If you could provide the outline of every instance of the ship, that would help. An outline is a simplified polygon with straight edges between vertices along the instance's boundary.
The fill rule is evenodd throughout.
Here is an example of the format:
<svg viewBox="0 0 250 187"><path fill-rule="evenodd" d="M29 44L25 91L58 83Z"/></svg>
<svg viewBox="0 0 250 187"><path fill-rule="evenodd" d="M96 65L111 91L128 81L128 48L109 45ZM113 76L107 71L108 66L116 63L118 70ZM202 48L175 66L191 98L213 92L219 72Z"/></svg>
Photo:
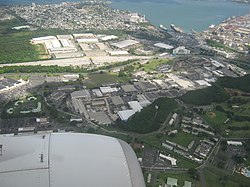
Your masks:
<svg viewBox="0 0 250 187"><path fill-rule="evenodd" d="M171 27L175 32L182 33L183 31L181 28L177 27L173 24L170 25Z"/></svg>
<svg viewBox="0 0 250 187"><path fill-rule="evenodd" d="M160 26L159 24L159 28L165 31L168 31L168 29L161 24Z"/></svg>

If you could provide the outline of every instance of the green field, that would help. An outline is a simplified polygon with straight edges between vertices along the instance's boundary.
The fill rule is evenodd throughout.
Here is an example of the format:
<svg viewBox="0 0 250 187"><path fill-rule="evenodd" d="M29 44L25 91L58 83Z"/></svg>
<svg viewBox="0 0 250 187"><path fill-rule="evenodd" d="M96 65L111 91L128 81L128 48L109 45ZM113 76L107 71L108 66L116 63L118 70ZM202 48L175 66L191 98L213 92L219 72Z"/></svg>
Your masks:
<svg viewBox="0 0 250 187"><path fill-rule="evenodd" d="M154 148L155 148L164 152L166 153L164 154L169 154L178 160L177 165L181 168L195 168L199 166L200 165L196 163L173 152L163 148L160 144L166 140L166 135L161 134L157 134L155 135L150 135L139 137L138 138L139 141L143 142L144 145L147 146ZM192 141L191 138L190 141ZM193 137L196 138L198 137Z"/></svg>
<svg viewBox="0 0 250 187"><path fill-rule="evenodd" d="M187 133L182 132L178 132L175 136L172 137L165 134L161 134L151 135L143 136L142 139L146 142L147 142L152 145L162 146L160 145L162 144L160 143L165 142L165 140L170 140L168 141L174 142L185 147L187 147L192 140L199 141L201 138L192 135Z"/></svg>
<svg viewBox="0 0 250 187"><path fill-rule="evenodd" d="M219 127L222 126L220 127L224 126L224 122L226 121L227 117L227 115L225 113L215 110L207 112L203 115L204 120L214 128L218 127L219 125Z"/></svg>
<svg viewBox="0 0 250 187"><path fill-rule="evenodd" d="M215 167L206 167L204 170L204 174L206 182L206 186L217 187L249 187L250 181L250 179L247 178L243 176L236 174L231 175L233 174L226 173L222 170L219 169Z"/></svg>
<svg viewBox="0 0 250 187"><path fill-rule="evenodd" d="M152 59L154 60L150 60L148 63L141 65L143 66L139 69L142 69L147 72L149 72L157 70L157 67L159 67L159 65L164 64L170 64L168 65L173 64L171 63L173 62L168 59Z"/></svg>
<svg viewBox="0 0 250 187"><path fill-rule="evenodd" d="M30 61L41 60L49 58L49 57L46 52L46 51L42 45L34 45L30 44L30 39L34 38L32 37L37 37L49 35L51 35L62 34L66 32L56 29L52 29L48 30L42 29L32 31L28 30L22 30L18 31L10 29L14 26L16 26L24 24L26 24L16 19L8 21L0 21L0 44L1 42L0 51L0 63L10 63L21 62Z"/></svg>
<svg viewBox="0 0 250 187"><path fill-rule="evenodd" d="M204 120L216 130L220 133L226 136L231 137L250 137L250 99L247 97L240 96L238 97L231 97L228 101L218 104L216 104L216 106L212 111L208 111L206 112L202 115Z"/></svg>
<svg viewBox="0 0 250 187"><path fill-rule="evenodd" d="M39 117L45 114L46 108L45 104L42 97L40 96L26 96L28 97L21 98L18 100L12 101L6 104L3 108L1 118L11 118L30 117Z"/></svg>
<svg viewBox="0 0 250 187"><path fill-rule="evenodd" d="M87 75L86 76L82 83L83 83L84 86L87 86L87 88L93 88L101 86L102 84L117 83L127 82L129 79L129 77L119 77L117 74L113 73L108 73L102 72L104 73L91 73Z"/></svg>
<svg viewBox="0 0 250 187"><path fill-rule="evenodd" d="M182 187L183 185L184 187L184 182L187 181L191 182L193 186L201 187L200 186L200 182L193 179L192 179L188 173L176 173L170 172L172 173L159 173L157 176L157 186L161 185L166 182L168 177L174 178L178 180L177 183L177 185Z"/></svg>

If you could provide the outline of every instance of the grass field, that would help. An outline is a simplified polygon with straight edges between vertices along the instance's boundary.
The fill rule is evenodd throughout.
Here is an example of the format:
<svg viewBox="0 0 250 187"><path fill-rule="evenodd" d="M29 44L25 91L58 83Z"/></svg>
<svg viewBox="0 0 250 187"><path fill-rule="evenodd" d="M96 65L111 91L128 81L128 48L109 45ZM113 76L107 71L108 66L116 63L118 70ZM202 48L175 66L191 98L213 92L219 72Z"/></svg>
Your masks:
<svg viewBox="0 0 250 187"><path fill-rule="evenodd" d="M118 75L117 74L105 73L91 73L93 74L88 74L85 78L84 82L83 80L83 85L87 86L87 88L94 88L102 85L103 84L116 83L127 82L129 79L129 77L118 77Z"/></svg>
<svg viewBox="0 0 250 187"><path fill-rule="evenodd" d="M209 124L214 128L216 128L218 126L223 126L223 125L227 118L227 115L225 113L215 110L207 112L203 115L203 117L208 124Z"/></svg>
<svg viewBox="0 0 250 187"><path fill-rule="evenodd" d="M142 65L142 69L143 67L144 71L149 72L157 70L157 67L162 64L169 64L169 66L172 62L170 60L166 59L153 59L155 60L151 60L146 64Z"/></svg>
<svg viewBox="0 0 250 187"><path fill-rule="evenodd" d="M169 151L165 149L161 146L161 142L163 142L167 139L165 134L155 134L157 135L152 135L144 136L137 139L144 142L143 143L147 146L155 148L166 152L166 154L170 154L171 155L178 160L177 165L181 168L193 168L198 167L198 164L187 159L171 151ZM181 143L182 136L185 136L185 134L180 133L180 137L179 135L175 140L168 139L171 141L180 141L177 143ZM196 139L198 137L194 137L191 139L189 136L187 136L183 139L187 141L188 139L188 145L192 140L192 139Z"/></svg>
<svg viewBox="0 0 250 187"><path fill-rule="evenodd" d="M164 140L170 140L168 141L174 142L185 147L187 147L192 140L193 140L197 141L201 139L201 138L192 135L187 133L182 132L178 132L174 137L171 137L165 134L163 134L151 135L143 137L143 140L151 144L161 146L161 143L164 142L166 141Z"/></svg>
<svg viewBox="0 0 250 187"><path fill-rule="evenodd" d="M243 176L241 176L237 174L233 174L225 173L224 171L214 167L206 167L204 171L204 174L206 182L206 186L217 187L249 187L250 181L250 179L247 178Z"/></svg>
<svg viewBox="0 0 250 187"><path fill-rule="evenodd" d="M46 106L45 105L42 97L40 96L32 97L34 96L28 96L24 98L21 98L18 100L13 101L6 104L3 109L1 117L4 118L10 118L29 117L38 117L42 115L46 110Z"/></svg>
<svg viewBox="0 0 250 187"><path fill-rule="evenodd" d="M52 29L48 30L42 29L32 31L28 30L23 30L17 31L10 29L14 26L16 26L22 24L26 24L16 19L8 21L7 21L1 21L0 24L0 44L1 42L0 51L0 63L10 63L21 62L48 59L49 57L46 53L45 48L41 45L36 46L30 44L30 39L34 37L38 37L42 36L51 35L62 34L66 32L56 29Z"/></svg>
<svg viewBox="0 0 250 187"><path fill-rule="evenodd" d="M184 182L187 181L191 182L193 186L201 187L199 186L201 186L199 181L197 181L191 178L189 174L187 173L173 173L169 172L171 173L159 173L157 177L157 185L160 185L166 182L168 177L174 178L178 180L177 183L177 185L182 187L183 185L184 187Z"/></svg>

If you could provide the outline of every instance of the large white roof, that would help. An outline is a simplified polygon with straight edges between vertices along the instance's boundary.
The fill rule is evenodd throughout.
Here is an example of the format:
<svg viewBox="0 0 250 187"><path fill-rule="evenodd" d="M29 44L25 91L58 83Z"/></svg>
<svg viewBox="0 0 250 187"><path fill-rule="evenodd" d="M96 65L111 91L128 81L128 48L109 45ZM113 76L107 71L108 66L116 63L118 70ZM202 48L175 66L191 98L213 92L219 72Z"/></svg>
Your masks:
<svg viewBox="0 0 250 187"><path fill-rule="evenodd" d="M126 143L120 140L114 138L91 134L63 133L42 135L20 136L0 136L0 166L0 182L1 186L8 187L18 186L19 187L79 187L85 186L94 187L108 187L112 186L127 187L145 187L142 173L135 154L130 146Z"/></svg>
<svg viewBox="0 0 250 187"><path fill-rule="evenodd" d="M123 41L122 41L111 44L112 45L118 48L124 48L140 43L138 41L132 40L125 40Z"/></svg>
<svg viewBox="0 0 250 187"><path fill-rule="evenodd" d="M134 110L124 110L122 111L118 111L118 114L121 119L121 120L125 121L129 120L127 119L136 113L135 112Z"/></svg>

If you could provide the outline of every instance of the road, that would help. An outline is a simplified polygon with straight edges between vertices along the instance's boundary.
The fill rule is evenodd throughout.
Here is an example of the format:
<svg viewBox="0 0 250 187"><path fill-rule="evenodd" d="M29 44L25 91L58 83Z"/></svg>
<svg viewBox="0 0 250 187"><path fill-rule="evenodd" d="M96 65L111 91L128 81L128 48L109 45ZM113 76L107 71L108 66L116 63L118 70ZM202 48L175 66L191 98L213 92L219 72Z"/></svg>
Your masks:
<svg viewBox="0 0 250 187"><path fill-rule="evenodd" d="M98 66L102 66L105 64L110 63L121 62L130 60L135 59L139 59L144 60L152 58L152 56L140 56L131 55L127 56L101 56L91 57L91 60L90 57L72 58L65 59L45 60L29 62L15 63L4 64L0 64L0 67L9 66L29 66L27 65L36 66L36 65L47 66L55 65L62 66L87 66L92 64L92 63Z"/></svg>

